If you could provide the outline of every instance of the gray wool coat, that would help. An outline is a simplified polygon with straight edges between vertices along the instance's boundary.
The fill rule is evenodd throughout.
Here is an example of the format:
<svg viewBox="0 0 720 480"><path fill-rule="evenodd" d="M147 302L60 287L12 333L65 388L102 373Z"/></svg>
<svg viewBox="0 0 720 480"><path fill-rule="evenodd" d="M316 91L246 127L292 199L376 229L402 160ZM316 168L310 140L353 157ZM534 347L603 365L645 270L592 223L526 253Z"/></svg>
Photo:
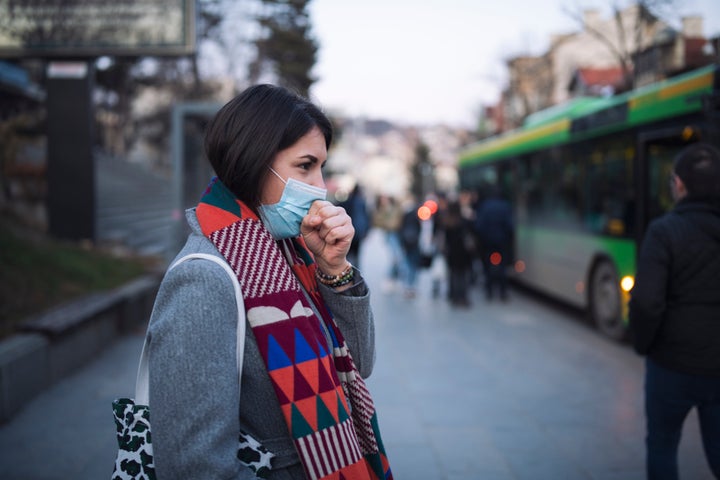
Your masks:
<svg viewBox="0 0 720 480"><path fill-rule="evenodd" d="M233 285L229 276L220 266L208 260L194 259L179 265L166 273L159 289L147 331L149 367L149 391L154 457L158 479L253 479L255 475L237 461L239 427L249 433L275 454L271 480L305 478L275 393L251 329L247 324L241 385L238 379L236 360L236 331L238 315ZM374 325L367 286L356 270L356 286L341 293L320 285L321 293L344 336L362 377L370 376L375 360ZM176 260L190 253L206 253L223 258L201 231L193 208L186 213L191 232Z"/></svg>

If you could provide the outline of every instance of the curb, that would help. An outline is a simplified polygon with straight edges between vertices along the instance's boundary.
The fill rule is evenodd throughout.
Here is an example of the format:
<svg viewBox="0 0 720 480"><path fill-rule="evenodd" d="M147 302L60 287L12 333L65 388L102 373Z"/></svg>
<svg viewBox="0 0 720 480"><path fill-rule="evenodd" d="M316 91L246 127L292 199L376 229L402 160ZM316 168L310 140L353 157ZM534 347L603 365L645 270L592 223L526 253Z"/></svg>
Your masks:
<svg viewBox="0 0 720 480"><path fill-rule="evenodd" d="M37 395L86 364L108 345L116 340L118 336L147 325L161 278L161 274L147 274L111 291L97 293L66 303L25 321L19 327L18 333L0 341L0 423L7 422Z"/></svg>

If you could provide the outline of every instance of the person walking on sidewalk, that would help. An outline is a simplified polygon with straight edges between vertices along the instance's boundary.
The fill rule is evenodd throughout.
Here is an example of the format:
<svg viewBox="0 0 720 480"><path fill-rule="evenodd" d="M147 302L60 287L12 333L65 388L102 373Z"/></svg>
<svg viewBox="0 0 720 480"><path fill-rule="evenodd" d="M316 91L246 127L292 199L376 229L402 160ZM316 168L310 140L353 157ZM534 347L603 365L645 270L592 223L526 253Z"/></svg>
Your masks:
<svg viewBox="0 0 720 480"><path fill-rule="evenodd" d="M380 229L384 233L385 242L390 254L390 260L385 281L383 288L387 291L392 291L400 278L400 273L402 269L403 253L399 235L399 231L402 220L403 213L402 208L398 201L393 197L389 195L378 195L372 218L373 227Z"/></svg>
<svg viewBox="0 0 720 480"><path fill-rule="evenodd" d="M452 306L466 308L470 306L468 295L468 285L470 281L471 261L473 254L469 239L472 234L471 224L462 214L460 201L452 199L448 204L446 209L439 210L436 221L439 225L438 234L442 239L442 252L448 268L448 299Z"/></svg>
<svg viewBox="0 0 720 480"><path fill-rule="evenodd" d="M354 266L360 267L360 253L361 247L371 228L371 220L363 190L359 183L356 183L346 200L338 204L343 207L352 220L355 231L348 253L347 258Z"/></svg>
<svg viewBox="0 0 720 480"><path fill-rule="evenodd" d="M482 247L482 261L484 273L486 299L491 300L497 289L502 300L507 300L507 269L512 263L514 235L514 225L512 207L508 201L503 198L499 187L491 186L489 196L480 204L475 220L475 228Z"/></svg>
<svg viewBox="0 0 720 480"><path fill-rule="evenodd" d="M401 274L404 289L403 296L408 299L416 298L417 277L421 254L420 249L421 226L417 211L417 206L414 199L407 201L401 220L399 232L400 241L403 253L403 258Z"/></svg>
<svg viewBox="0 0 720 480"><path fill-rule="evenodd" d="M645 388L647 475L649 479L678 479L678 448L685 419L692 408L697 408L705 454L715 478L720 478L720 151L708 144L698 143L685 148L676 158L670 181L673 196L677 202L673 210L650 224L640 250L635 285L631 292L629 317L635 350L646 357Z"/></svg>
<svg viewBox="0 0 720 480"><path fill-rule="evenodd" d="M374 330L368 287L361 275L346 259L355 229L345 211L327 201L322 171L332 139L331 123L315 105L283 88L260 84L247 89L224 106L210 122L205 139L205 151L216 175L197 206L185 212L192 233L177 258L196 252L217 256L228 263L240 281L248 328L245 337L243 368L239 382L235 355L238 311L232 281L215 262L201 259L183 262L166 273L159 290L147 332L149 353L150 401L155 468L159 479L199 478L256 479L251 458L238 450L240 437L266 460L255 466L268 479L338 478L367 479L393 478L379 435L376 411L363 381L372 371L375 359Z"/></svg>

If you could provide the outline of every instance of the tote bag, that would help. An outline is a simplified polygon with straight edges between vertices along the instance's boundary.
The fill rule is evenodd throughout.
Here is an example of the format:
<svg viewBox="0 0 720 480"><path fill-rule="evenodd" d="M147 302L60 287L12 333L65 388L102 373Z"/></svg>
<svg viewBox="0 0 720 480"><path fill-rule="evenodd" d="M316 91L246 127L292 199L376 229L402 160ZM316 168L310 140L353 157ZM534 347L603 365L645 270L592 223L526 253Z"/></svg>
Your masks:
<svg viewBox="0 0 720 480"><path fill-rule="evenodd" d="M156 480L151 439L151 428L149 406L149 376L147 354L147 336L141 353L136 382L135 398L118 398L112 404L117 432L117 438L119 447L111 480ZM187 260L198 258L212 261L223 267L233 281L238 312L236 357L237 357L238 378L240 379L244 352L245 314L242 294L238 280L230 267L224 260L212 255L197 253L184 256L171 266L168 270ZM240 431L239 438L238 459L260 478L266 478L270 469L270 461L274 456L246 432Z"/></svg>

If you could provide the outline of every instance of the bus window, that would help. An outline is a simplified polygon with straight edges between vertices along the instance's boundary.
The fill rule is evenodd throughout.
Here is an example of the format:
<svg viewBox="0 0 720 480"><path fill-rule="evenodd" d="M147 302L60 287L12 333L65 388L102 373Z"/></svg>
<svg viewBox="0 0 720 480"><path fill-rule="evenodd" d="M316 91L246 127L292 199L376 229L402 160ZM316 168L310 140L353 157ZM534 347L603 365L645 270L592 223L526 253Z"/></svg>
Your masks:
<svg viewBox="0 0 720 480"><path fill-rule="evenodd" d="M672 171L673 163L674 158L684 145L668 145L654 144L648 146L648 173L649 177L648 188L648 221L653 219L671 210L674 204L669 185L670 176Z"/></svg>
<svg viewBox="0 0 720 480"><path fill-rule="evenodd" d="M554 148L538 153L532 157L532 175L536 181L534 185L535 189L533 197L529 198L530 204L534 211L537 220L545 226L552 226L558 228L577 229L577 218L574 212L575 206L572 201L574 189L572 185L574 175L571 158L564 154L564 149Z"/></svg>
<svg viewBox="0 0 720 480"><path fill-rule="evenodd" d="M583 222L586 228L593 233L614 236L628 236L632 234L632 226L634 215L632 171L632 152L628 150L627 143L624 138L611 138L593 145L592 149L587 151L582 165L584 185Z"/></svg>
<svg viewBox="0 0 720 480"><path fill-rule="evenodd" d="M512 163L508 163L500 166L499 171L498 185L504 198L505 198L512 203L514 203L515 194L514 194L516 186L515 183L515 174Z"/></svg>
<svg viewBox="0 0 720 480"><path fill-rule="evenodd" d="M526 208L524 209L527 214L528 221L532 224L539 224L542 219L542 213L543 195L541 154L535 154L524 159L523 178L521 187Z"/></svg>
<svg viewBox="0 0 720 480"><path fill-rule="evenodd" d="M579 169L577 159L568 148L562 150L561 165L561 172L558 181L558 195L566 223L576 229L581 220L581 205L582 201L580 191Z"/></svg>

